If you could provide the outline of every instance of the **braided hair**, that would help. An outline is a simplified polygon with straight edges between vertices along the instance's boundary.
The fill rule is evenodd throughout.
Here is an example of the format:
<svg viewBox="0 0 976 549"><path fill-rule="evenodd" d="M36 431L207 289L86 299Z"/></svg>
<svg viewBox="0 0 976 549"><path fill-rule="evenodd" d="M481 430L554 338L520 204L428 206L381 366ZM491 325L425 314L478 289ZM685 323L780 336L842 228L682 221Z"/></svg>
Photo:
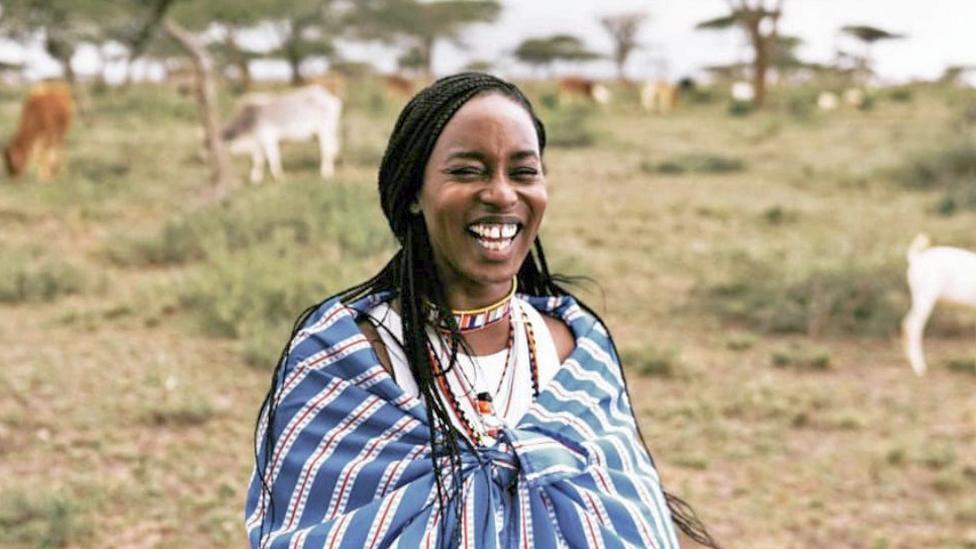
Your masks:
<svg viewBox="0 0 976 549"><path fill-rule="evenodd" d="M381 207L400 248L389 262L373 277L305 310L295 323L293 337L311 313L326 301L338 297L346 304L376 293L389 292L399 298L403 351L426 407L438 499L445 512L438 528L445 529L449 516L460 522L461 468L462 443L474 451L470 441L452 424L445 399L437 389L436 375L443 375L456 365L458 349L465 344L447 302L434 263L433 251L422 216L411 213L410 206L420 194L427 162L438 138L455 113L472 98L489 93L500 94L523 107L530 116L536 131L541 156L546 144L546 133L530 102L515 85L488 74L467 71L439 79L412 98L401 112L393 129L379 169L378 180ZM560 284L570 279L550 274L539 236L516 275L519 291L532 295L549 296L569 295ZM440 326L450 328L446 337L450 351L448 365L437 374L428 349L426 326L433 314ZM693 538L710 546L716 546L693 513L680 499L668 494L668 505L675 517L675 523ZM269 426L273 425L276 406L274 396L280 383L289 347L285 345L273 376L271 387L262 406L262 412L267 408ZM274 445L273 429L266 429L262 447L267 465ZM258 474L266 491L271 491L259 466ZM452 545L458 545L461 528L456 528ZM268 512L274 522L273 504ZM594 312L580 302L581 306L596 316ZM449 467L440 467L445 460Z"/></svg>

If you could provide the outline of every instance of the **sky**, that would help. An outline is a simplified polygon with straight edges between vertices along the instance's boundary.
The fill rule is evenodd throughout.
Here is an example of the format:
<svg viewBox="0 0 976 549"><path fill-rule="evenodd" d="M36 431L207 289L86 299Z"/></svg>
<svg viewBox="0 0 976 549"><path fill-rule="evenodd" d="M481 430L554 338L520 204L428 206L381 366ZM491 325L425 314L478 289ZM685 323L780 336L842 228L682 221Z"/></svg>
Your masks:
<svg viewBox="0 0 976 549"><path fill-rule="evenodd" d="M632 56L626 68L632 78L676 78L695 75L700 67L749 60L749 50L741 31L695 31L695 23L728 13L725 0L503 0L504 8L499 19L491 25L471 25L462 38L469 47L461 49L443 41L435 47L434 70L438 75L457 71L473 59L491 60L505 76L528 75L528 70L511 60L510 52L525 38L567 33L582 37L591 50L609 54L612 42L597 21L602 15L642 11L650 15L639 36L643 47ZM799 51L800 58L812 62L831 63L838 48L853 50L860 46L836 31L845 24L867 24L907 35L903 40L877 42L872 51L876 71L881 81L896 82L937 78L947 65L976 65L976 0L786 0L780 32L800 37L804 42ZM379 46L349 45L343 51L352 59L368 60L386 72L394 68L395 52ZM564 72L576 72L594 76L614 76L614 67L608 60L559 68ZM40 52L31 52L28 58L33 66L31 76L55 75L60 69ZM263 63L254 68L258 76L284 78L286 68L283 64ZM90 50L77 56L75 68L84 74L95 66Z"/></svg>

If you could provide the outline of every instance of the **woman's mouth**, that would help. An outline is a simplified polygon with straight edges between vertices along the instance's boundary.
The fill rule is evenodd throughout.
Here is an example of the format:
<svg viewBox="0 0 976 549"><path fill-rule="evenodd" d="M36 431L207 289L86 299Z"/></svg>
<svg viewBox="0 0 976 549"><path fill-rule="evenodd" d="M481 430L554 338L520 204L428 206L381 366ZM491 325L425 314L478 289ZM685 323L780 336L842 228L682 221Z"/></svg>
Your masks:
<svg viewBox="0 0 976 549"><path fill-rule="evenodd" d="M521 229L521 225L517 223L476 223L468 226L467 230L476 240L480 246L486 249L494 251L504 251L510 248L515 238Z"/></svg>

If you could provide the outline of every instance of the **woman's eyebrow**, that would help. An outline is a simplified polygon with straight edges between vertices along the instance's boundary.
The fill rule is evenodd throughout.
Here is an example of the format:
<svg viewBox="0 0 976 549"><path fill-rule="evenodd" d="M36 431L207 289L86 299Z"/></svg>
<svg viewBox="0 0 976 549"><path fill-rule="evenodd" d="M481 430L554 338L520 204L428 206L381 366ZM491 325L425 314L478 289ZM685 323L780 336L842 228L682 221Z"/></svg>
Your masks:
<svg viewBox="0 0 976 549"><path fill-rule="evenodd" d="M538 159L539 157L538 153L535 150L529 149L514 152L510 156L510 160L514 160L514 161L526 159L527 158Z"/></svg>
<svg viewBox="0 0 976 549"><path fill-rule="evenodd" d="M465 150L451 153L446 157L445 161L449 161L457 159L461 159L476 160L484 162L485 158L485 155L479 152L475 151L469 151Z"/></svg>

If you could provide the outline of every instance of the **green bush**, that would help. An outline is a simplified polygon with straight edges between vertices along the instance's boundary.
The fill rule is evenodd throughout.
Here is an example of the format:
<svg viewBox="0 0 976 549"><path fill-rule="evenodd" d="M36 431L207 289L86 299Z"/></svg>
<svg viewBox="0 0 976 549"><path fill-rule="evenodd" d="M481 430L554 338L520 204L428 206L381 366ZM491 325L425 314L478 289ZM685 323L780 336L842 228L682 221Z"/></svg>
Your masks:
<svg viewBox="0 0 976 549"><path fill-rule="evenodd" d="M740 172L746 169L745 162L740 159L705 153L693 153L684 155L658 163L647 161L641 162L640 169L646 173L655 173L671 175L677 175L689 173L714 174L722 174Z"/></svg>
<svg viewBox="0 0 976 549"><path fill-rule="evenodd" d="M82 270L72 264L52 258L36 257L24 252L0 250L0 303L46 302L53 301L63 296L81 293L89 286L88 278Z"/></svg>
<svg viewBox="0 0 976 549"><path fill-rule="evenodd" d="M315 181L304 181L264 187L239 193L231 203L211 205L186 215L175 217L155 233L148 235L117 235L105 246L104 255L110 262L120 266L146 266L175 265L208 259L217 255L245 250L275 239L284 238L297 246L315 242L332 242L354 257L367 256L391 245L392 239L376 205L372 190L340 183Z"/></svg>
<svg viewBox="0 0 976 549"><path fill-rule="evenodd" d="M679 353L673 349L661 349L652 345L644 345L643 347L626 349L621 351L621 362L628 370L636 372L642 376L672 377L680 367Z"/></svg>
<svg viewBox="0 0 976 549"><path fill-rule="evenodd" d="M598 134L592 127L592 118L593 108L588 106L575 105L562 108L548 110L543 114L546 121L547 144L555 147L566 148L580 148L592 146L598 140Z"/></svg>
<svg viewBox="0 0 976 549"><path fill-rule="evenodd" d="M6 491L0 499L0 544L6 547L17 546L44 548L61 547L71 544L75 544L88 533L88 529L79 522L80 506L74 498L64 493L39 493L35 490Z"/></svg>
<svg viewBox="0 0 976 549"><path fill-rule="evenodd" d="M830 366L830 356L829 351L819 348L814 348L798 345L791 345L791 346L780 348L771 353L771 363L774 367L783 368L790 368L800 370L827 370Z"/></svg>
<svg viewBox="0 0 976 549"><path fill-rule="evenodd" d="M834 265L803 265L771 260L765 262L740 256L732 261L722 280L708 283L695 292L700 306L726 320L759 332L782 334L887 336L895 332L907 306L901 265L893 263L874 263L842 261Z"/></svg>

